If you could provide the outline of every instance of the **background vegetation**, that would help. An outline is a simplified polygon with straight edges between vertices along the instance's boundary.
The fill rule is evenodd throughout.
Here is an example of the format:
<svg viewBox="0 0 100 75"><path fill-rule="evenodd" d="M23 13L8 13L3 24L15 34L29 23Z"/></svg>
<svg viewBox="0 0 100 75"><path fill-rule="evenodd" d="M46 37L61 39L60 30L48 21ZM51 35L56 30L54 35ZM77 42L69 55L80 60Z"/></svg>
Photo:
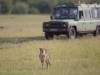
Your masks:
<svg viewBox="0 0 100 75"><path fill-rule="evenodd" d="M44 38L44 34L42 30L42 22L49 20L49 15L0 15L0 75L100 75L100 36L96 37L92 37L94 36L92 35L83 36L83 37L72 40L68 40L65 35L58 37L56 37L52 40L47 40ZM47 71L46 69L46 63L45 66L45 70L42 70L41 67L41 63L39 59L39 48L41 47L45 48L49 50L51 55L50 62L51 60L51 65ZM62 37L64 38L61 38Z"/></svg>
<svg viewBox="0 0 100 75"><path fill-rule="evenodd" d="M78 0L0 0L0 14L37 14L41 13L42 14L47 14L51 13L54 7L61 4L73 3L77 3ZM100 0L79 0L83 3L91 3L89 2L93 1L97 3L100 3Z"/></svg>

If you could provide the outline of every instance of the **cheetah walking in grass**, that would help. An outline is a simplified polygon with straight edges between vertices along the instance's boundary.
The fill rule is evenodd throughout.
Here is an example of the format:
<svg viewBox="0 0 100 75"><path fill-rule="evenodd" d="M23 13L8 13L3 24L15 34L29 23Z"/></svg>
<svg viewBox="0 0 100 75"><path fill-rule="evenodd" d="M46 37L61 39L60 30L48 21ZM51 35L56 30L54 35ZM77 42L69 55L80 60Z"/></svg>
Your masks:
<svg viewBox="0 0 100 75"><path fill-rule="evenodd" d="M51 65L50 60L49 62L50 56L50 55L49 51L44 48L40 48L40 52L39 57L42 64L42 69L44 69L44 63L45 61L47 65L47 69L48 69L48 65Z"/></svg>

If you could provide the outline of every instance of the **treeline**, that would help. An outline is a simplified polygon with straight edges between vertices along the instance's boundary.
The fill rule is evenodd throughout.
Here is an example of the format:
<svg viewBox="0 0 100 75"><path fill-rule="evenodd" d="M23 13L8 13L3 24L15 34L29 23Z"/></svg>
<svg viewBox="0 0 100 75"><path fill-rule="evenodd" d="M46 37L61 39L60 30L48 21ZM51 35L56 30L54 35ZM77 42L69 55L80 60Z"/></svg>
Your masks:
<svg viewBox="0 0 100 75"><path fill-rule="evenodd" d="M0 0L0 14L48 14L52 12L53 8L54 7L58 5L70 3L77 3L78 0ZM89 3L93 0L79 0L83 3ZM95 0L93 1L95 2L98 3L100 3L100 0Z"/></svg>

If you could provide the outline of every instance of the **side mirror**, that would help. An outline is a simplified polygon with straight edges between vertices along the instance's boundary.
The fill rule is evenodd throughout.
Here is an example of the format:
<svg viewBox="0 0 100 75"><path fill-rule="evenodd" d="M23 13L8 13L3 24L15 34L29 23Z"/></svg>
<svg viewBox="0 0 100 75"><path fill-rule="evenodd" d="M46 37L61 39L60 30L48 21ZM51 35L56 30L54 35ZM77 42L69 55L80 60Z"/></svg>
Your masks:
<svg viewBox="0 0 100 75"><path fill-rule="evenodd" d="M79 18L77 17L74 19L77 21L79 21Z"/></svg>
<svg viewBox="0 0 100 75"><path fill-rule="evenodd" d="M77 18L74 20L79 21L79 19Z"/></svg>

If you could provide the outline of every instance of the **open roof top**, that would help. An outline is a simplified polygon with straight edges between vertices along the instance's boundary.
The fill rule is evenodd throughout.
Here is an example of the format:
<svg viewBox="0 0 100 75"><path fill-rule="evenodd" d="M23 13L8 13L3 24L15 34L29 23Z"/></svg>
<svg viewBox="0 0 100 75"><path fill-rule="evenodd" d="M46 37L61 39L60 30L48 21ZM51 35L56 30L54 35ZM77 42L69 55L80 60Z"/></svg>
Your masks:
<svg viewBox="0 0 100 75"><path fill-rule="evenodd" d="M93 4L88 4L82 3L84 4L74 4L70 3L65 5L60 5L56 7L100 7L100 4L95 3Z"/></svg>

